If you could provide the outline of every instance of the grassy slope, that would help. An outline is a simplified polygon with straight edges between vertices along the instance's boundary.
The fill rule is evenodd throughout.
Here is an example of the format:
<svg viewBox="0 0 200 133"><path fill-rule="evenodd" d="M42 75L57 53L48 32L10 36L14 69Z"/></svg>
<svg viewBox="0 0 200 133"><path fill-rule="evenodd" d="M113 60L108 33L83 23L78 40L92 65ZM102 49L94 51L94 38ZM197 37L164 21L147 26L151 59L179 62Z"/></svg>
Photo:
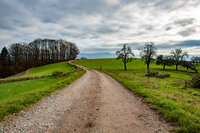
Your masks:
<svg viewBox="0 0 200 133"><path fill-rule="evenodd" d="M126 71L123 70L123 63L115 59L95 59L93 60L81 60L75 61L75 63L94 69L99 69L101 65L103 69L102 71L110 75L127 87L135 93L140 95L144 97L146 102L150 103L152 109L157 109L164 116L166 120L176 123L180 128L176 131L181 132L196 132L200 131L200 107L199 103L200 99L200 90L195 89L191 88L183 89L184 87L185 80L190 79L193 74L188 72L180 71L174 71L175 67L174 66L170 67L166 67L167 69L166 71L162 71L162 67L155 64L150 64L151 71L157 71L161 74L162 73L166 73L170 74L171 78L161 79L152 77L150 78L144 76L146 71L146 67L143 62L139 58L128 64L128 70ZM185 68L180 68L180 70L185 70Z"/></svg>
<svg viewBox="0 0 200 133"><path fill-rule="evenodd" d="M26 107L30 106L31 103L35 103L37 101L41 99L45 96L48 96L49 94L57 89L60 89L66 86L71 83L85 73L85 71L81 69L78 68L78 70L74 72L71 66L66 63L67 62L61 62L63 63L58 63L40 67L35 68L31 70L30 76L33 76L45 74L49 74L53 71L58 70L70 72L65 76L60 78L58 77L46 77L44 78L27 80L15 82L1 83L0 86L0 121L8 114L10 113L17 112L22 109ZM46 72L42 72L43 69Z"/></svg>
<svg viewBox="0 0 200 133"><path fill-rule="evenodd" d="M72 70L72 66L71 68L70 65L65 62L63 62L59 63L51 64L39 67L29 70L28 74L25 76L37 76L46 75L50 75L53 71L57 71L68 72Z"/></svg>

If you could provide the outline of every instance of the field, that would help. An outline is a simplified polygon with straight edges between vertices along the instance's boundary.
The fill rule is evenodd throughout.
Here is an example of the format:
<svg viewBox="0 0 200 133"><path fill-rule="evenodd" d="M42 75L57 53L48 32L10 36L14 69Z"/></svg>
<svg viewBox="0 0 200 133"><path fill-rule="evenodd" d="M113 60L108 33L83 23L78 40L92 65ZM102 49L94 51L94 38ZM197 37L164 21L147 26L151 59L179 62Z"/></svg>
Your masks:
<svg viewBox="0 0 200 133"><path fill-rule="evenodd" d="M8 114L12 113L17 112L26 107L30 106L30 104L34 103L46 96L50 95L50 93L58 89L68 86L66 85L71 83L85 73L85 71L81 69L77 68L77 69L78 70L74 71L72 66L71 66L66 62L62 62L60 63L52 64L44 66L31 69L28 75L25 76L36 76L49 75L56 70L64 72L67 72L67 75L62 77L55 77L51 76L37 79L33 79L20 81L12 82L0 83L0 121Z"/></svg>
<svg viewBox="0 0 200 133"><path fill-rule="evenodd" d="M192 88L185 88L185 80L191 79L194 74L191 70L187 71L186 68L179 67L179 71L175 71L175 66L170 67L166 66L166 70L164 71L162 70L162 66L157 65L153 62L150 66L151 72L157 72L160 74L170 74L169 78L162 79L153 77L148 77L144 76L146 72L146 66L141 59L136 59L131 62L127 64L127 71L123 70L123 62L115 59L91 59L89 60L76 60L75 63L94 69L100 69L100 65L102 67L102 71L108 74L113 77L136 94L144 97L144 101L148 103L152 109L158 110L166 120L170 122L176 126L175 130L178 132L196 132L200 131L200 90Z"/></svg>

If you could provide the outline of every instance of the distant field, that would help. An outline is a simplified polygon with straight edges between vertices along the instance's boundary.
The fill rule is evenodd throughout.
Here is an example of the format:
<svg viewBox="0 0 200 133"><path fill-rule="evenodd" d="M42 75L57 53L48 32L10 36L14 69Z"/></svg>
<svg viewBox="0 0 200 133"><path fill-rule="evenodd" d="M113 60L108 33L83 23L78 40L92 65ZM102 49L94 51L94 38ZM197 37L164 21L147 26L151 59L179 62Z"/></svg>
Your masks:
<svg viewBox="0 0 200 133"><path fill-rule="evenodd" d="M69 72L66 76L62 77L46 77L44 78L27 80L15 82L0 83L0 122L7 114L17 112L20 110L41 99L45 96L49 95L49 94L57 89L60 89L66 86L71 83L85 73L85 71L81 69L77 68L79 69L77 71L73 71L73 67L71 66L66 62L62 62L60 63L52 64L32 69L28 75L29 76L48 75L52 73L52 72L56 70L65 72Z"/></svg>
<svg viewBox="0 0 200 133"><path fill-rule="evenodd" d="M196 132L200 131L200 90L192 88L184 88L185 84L185 80L191 79L192 75L193 75L192 71L186 71L186 68L180 67L178 69L182 71L175 71L175 66L170 67L166 66L166 71L162 71L162 66L157 65L154 63L150 64L151 71L159 72L159 74L170 74L170 78L161 79L153 77L148 77L144 76L146 72L146 66L141 59L136 59L132 62L127 65L128 70L126 71L123 70L123 62L115 59L92 59L90 60L79 60L75 61L75 63L94 69L99 69L102 65L102 71L110 75L120 82L135 93L140 95L144 97L146 102L151 103L151 108L159 111L163 116L166 120L174 123L180 127L177 131L180 132Z"/></svg>

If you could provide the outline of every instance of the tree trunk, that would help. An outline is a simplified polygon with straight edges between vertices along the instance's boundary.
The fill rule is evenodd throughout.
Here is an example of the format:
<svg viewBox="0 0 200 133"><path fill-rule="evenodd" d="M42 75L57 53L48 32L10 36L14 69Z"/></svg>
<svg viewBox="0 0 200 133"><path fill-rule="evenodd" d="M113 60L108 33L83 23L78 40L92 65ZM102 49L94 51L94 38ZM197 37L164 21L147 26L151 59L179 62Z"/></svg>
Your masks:
<svg viewBox="0 0 200 133"><path fill-rule="evenodd" d="M163 66L163 70L165 70L165 63Z"/></svg>
<svg viewBox="0 0 200 133"><path fill-rule="evenodd" d="M149 67L149 63L147 63L147 73L151 72L150 71Z"/></svg>
<svg viewBox="0 0 200 133"><path fill-rule="evenodd" d="M178 70L178 62L176 65L176 70Z"/></svg>
<svg viewBox="0 0 200 133"><path fill-rule="evenodd" d="M124 70L127 70L126 63L124 61Z"/></svg>

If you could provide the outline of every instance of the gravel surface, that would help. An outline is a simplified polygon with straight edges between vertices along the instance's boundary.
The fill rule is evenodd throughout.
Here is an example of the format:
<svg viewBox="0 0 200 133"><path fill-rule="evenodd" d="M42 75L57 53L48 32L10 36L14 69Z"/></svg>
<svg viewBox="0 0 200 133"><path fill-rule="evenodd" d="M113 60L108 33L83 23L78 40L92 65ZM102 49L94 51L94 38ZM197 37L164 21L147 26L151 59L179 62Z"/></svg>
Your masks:
<svg viewBox="0 0 200 133"><path fill-rule="evenodd" d="M147 105L142 102L142 98L136 96L130 91L115 80L109 76L101 72L96 71L87 69L86 74L66 88L61 90L57 91L50 96L43 99L39 102L28 109L16 114L11 115L6 118L6 120L0 123L0 132L11 133L57 133L127 133L166 133L172 128L163 120L162 120L156 112L151 110Z"/></svg>

